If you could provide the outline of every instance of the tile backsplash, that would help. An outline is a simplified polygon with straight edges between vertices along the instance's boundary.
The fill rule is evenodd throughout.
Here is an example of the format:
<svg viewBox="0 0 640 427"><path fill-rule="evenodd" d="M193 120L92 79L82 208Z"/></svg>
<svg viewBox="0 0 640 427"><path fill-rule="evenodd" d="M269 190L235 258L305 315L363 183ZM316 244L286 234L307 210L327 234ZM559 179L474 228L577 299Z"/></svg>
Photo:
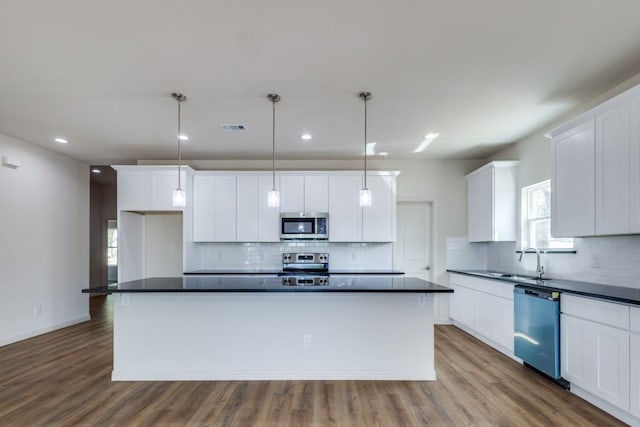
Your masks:
<svg viewBox="0 0 640 427"><path fill-rule="evenodd" d="M277 243L200 243L194 244L193 251L196 263L190 262L193 269L280 269L282 265L282 252L329 252L330 269L392 269L393 261L392 243L340 243L318 242L279 242Z"/></svg>
<svg viewBox="0 0 640 427"><path fill-rule="evenodd" d="M577 252L573 254L541 254L541 262L545 269L545 276L553 278L581 281L636 288L640 289L640 235L616 236L581 238L574 239L574 246ZM524 263L517 262L520 254L516 254L516 242L468 243L465 238L449 238L447 242L447 268L478 268L523 274L535 274L536 264L536 254L526 254ZM486 264L480 263L486 258Z"/></svg>

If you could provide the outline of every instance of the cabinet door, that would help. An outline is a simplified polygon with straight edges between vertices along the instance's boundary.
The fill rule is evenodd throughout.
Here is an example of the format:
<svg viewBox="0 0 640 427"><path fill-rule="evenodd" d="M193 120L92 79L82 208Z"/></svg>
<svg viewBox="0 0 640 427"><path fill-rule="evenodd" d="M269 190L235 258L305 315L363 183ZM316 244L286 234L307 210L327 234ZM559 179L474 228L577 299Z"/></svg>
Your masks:
<svg viewBox="0 0 640 427"><path fill-rule="evenodd" d="M630 186L629 190L630 216L630 233L640 233L640 96L632 99L629 104L630 124Z"/></svg>
<svg viewBox="0 0 640 427"><path fill-rule="evenodd" d="M635 416L640 417L640 335L631 332L630 337L630 412Z"/></svg>
<svg viewBox="0 0 640 427"><path fill-rule="evenodd" d="M627 411L629 410L629 335L628 331L602 325L597 325L596 330L596 345L595 352L596 356L595 377L596 382L595 393L602 398L612 404Z"/></svg>
<svg viewBox="0 0 640 427"><path fill-rule="evenodd" d="M474 325L475 321L475 291L470 289L455 285L449 285L455 290L450 299L450 317L462 324L472 329L475 329Z"/></svg>
<svg viewBox="0 0 640 427"><path fill-rule="evenodd" d="M475 316L474 327L476 331L488 338L493 339L495 334L494 319L494 301L496 297L484 293L475 291L475 308L474 312Z"/></svg>
<svg viewBox="0 0 640 427"><path fill-rule="evenodd" d="M595 348L595 328L593 324L586 321L562 314L561 319L561 367L562 377L578 386L587 389L593 389L595 384L595 354L593 351Z"/></svg>
<svg viewBox="0 0 640 427"><path fill-rule="evenodd" d="M147 171L119 171L117 174L117 182L118 186L117 193L117 198L118 210L133 211L144 211L149 209L149 175Z"/></svg>
<svg viewBox="0 0 640 427"><path fill-rule="evenodd" d="M258 180L258 242L280 242L280 211L278 207L269 207L267 199L268 193L272 186L272 177L269 175L259 175Z"/></svg>
<svg viewBox="0 0 640 427"><path fill-rule="evenodd" d="M450 282L449 286L454 292L449 295L449 317L453 320L460 321L462 318L462 304L460 295L460 291L461 287Z"/></svg>
<svg viewBox="0 0 640 427"><path fill-rule="evenodd" d="M173 191L178 187L178 178L177 167L175 170L159 171L149 171L149 190L150 194L149 199L149 210L156 211L182 210L182 207L173 207ZM181 174L181 185L182 189L186 189L185 174L183 171Z"/></svg>
<svg viewBox="0 0 640 427"><path fill-rule="evenodd" d="M304 176L292 176L284 175L280 177L280 190L281 194L280 207L280 212L305 212L304 199Z"/></svg>
<svg viewBox="0 0 640 427"><path fill-rule="evenodd" d="M513 300L496 297L494 301L494 339L496 342L512 352L514 351L514 305Z"/></svg>
<svg viewBox="0 0 640 427"><path fill-rule="evenodd" d="M215 176L209 176L195 175L193 181L193 240L196 242L211 242L215 240L214 216Z"/></svg>
<svg viewBox="0 0 640 427"><path fill-rule="evenodd" d="M629 203L630 189L630 165L629 104L623 104L596 116L596 136L595 141L596 153L595 157L596 195L596 234L601 235L630 233L630 207Z"/></svg>
<svg viewBox="0 0 640 427"><path fill-rule="evenodd" d="M492 241L494 238L494 213L493 209L494 203L494 171L491 167L468 178L467 182L468 216L468 240L471 242L479 242Z"/></svg>
<svg viewBox="0 0 640 427"><path fill-rule="evenodd" d="M562 134L555 137L552 141L551 214L551 232L554 237L564 237L587 236L595 234L595 121L591 119Z"/></svg>
<svg viewBox="0 0 640 427"><path fill-rule="evenodd" d="M372 205L362 209L362 240L368 242L390 242L395 240L396 222L396 208L395 177L391 176L370 176L367 180L367 185L372 194Z"/></svg>
<svg viewBox="0 0 640 427"><path fill-rule="evenodd" d="M319 212L321 213L328 212L328 207L329 203L328 199L329 195L329 191L328 176L309 175L304 177L304 212Z"/></svg>
<svg viewBox="0 0 640 427"><path fill-rule="evenodd" d="M236 176L215 176L214 203L214 231L215 241L224 242L231 242L236 241L236 191Z"/></svg>
<svg viewBox="0 0 640 427"><path fill-rule="evenodd" d="M236 195L237 217L237 231L236 233L237 241L244 242L258 242L258 176L243 176L241 175L237 177L237 191Z"/></svg>
<svg viewBox="0 0 640 427"><path fill-rule="evenodd" d="M362 187L362 180L360 176L341 175L329 176L329 219L328 223L329 233L329 240L333 242L357 242L362 241L362 209L359 204L359 193Z"/></svg>

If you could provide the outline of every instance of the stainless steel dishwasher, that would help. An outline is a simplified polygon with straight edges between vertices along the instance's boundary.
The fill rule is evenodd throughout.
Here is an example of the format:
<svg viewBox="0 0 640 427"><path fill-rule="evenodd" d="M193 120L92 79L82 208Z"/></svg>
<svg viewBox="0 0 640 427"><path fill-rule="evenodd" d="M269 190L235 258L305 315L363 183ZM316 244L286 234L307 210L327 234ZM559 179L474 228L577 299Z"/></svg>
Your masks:
<svg viewBox="0 0 640 427"><path fill-rule="evenodd" d="M515 355L523 360L527 364L550 377L566 387L568 383L561 379L560 354L560 296L559 292L521 285L516 285L514 289L514 339Z"/></svg>

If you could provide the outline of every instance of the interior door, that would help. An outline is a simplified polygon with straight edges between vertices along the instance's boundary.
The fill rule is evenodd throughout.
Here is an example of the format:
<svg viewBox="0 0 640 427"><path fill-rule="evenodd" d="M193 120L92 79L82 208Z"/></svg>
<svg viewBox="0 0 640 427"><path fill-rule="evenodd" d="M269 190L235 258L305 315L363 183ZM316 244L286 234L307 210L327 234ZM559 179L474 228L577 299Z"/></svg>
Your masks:
<svg viewBox="0 0 640 427"><path fill-rule="evenodd" d="M432 272L431 241L432 237L431 226L431 202L400 202L397 206L397 239L393 246L394 269L404 271L407 276L417 277L426 280L432 280Z"/></svg>

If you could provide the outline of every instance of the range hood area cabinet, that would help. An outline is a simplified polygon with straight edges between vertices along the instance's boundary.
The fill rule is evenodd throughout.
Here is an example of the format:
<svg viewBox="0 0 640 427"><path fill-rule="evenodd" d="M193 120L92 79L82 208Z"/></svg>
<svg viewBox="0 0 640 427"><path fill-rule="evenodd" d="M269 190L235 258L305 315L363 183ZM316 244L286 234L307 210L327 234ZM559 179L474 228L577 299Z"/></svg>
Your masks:
<svg viewBox="0 0 640 427"><path fill-rule="evenodd" d="M467 182L468 242L512 241L516 241L517 225L517 189L518 161L494 161L466 175Z"/></svg>
<svg viewBox="0 0 640 427"><path fill-rule="evenodd" d="M178 178L178 166L145 166L123 165L115 165L111 166L117 171L117 201L118 211L138 211L142 212L165 211L182 211L183 207L174 207L172 203L172 193L177 188ZM189 197L191 176L193 172L191 168L183 166L181 170L181 186Z"/></svg>
<svg viewBox="0 0 640 427"><path fill-rule="evenodd" d="M554 237L571 237L634 234L640 233L640 86L636 86L553 130L547 136L551 138L552 171L551 188L551 232Z"/></svg>
<svg viewBox="0 0 640 427"><path fill-rule="evenodd" d="M265 173L259 174L219 173L218 172L196 172L193 178L193 242L279 242L279 208L267 206L267 194L272 186L272 175Z"/></svg>
<svg viewBox="0 0 640 427"><path fill-rule="evenodd" d="M374 196L373 206L364 208L359 206L359 193L363 186L362 173L358 171L306 172L280 172L276 178L281 192L281 204L279 209L267 207L266 195L272 185L271 174L260 172L224 172L198 171L193 176L193 242L280 242L280 229L279 218L281 212L329 212L329 242L393 242L396 237L396 177L399 172L369 172L368 185Z"/></svg>

